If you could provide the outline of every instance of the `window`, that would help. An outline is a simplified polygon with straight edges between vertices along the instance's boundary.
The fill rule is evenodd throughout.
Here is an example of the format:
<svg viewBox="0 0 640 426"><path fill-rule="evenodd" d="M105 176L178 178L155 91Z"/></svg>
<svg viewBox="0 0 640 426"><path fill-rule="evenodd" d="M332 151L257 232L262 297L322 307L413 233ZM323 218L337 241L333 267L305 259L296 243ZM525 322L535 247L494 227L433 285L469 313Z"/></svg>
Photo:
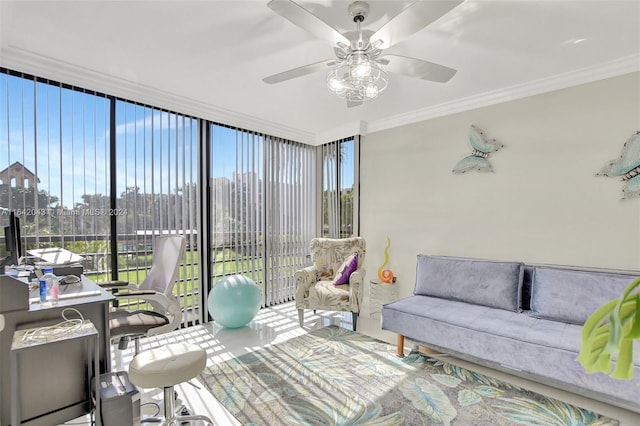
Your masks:
<svg viewBox="0 0 640 426"><path fill-rule="evenodd" d="M197 212L199 208L198 185L198 163L199 125L197 119L166 111L121 100L116 100L115 163L115 212L119 279L139 283L144 279L151 265L153 235L180 234L186 237L186 253L174 291L183 307L183 323L199 321L201 299L199 273Z"/></svg>
<svg viewBox="0 0 640 426"><path fill-rule="evenodd" d="M114 278L141 283L151 263L152 234L179 233L187 237L187 250L176 291L185 311L184 322L197 321L201 302L197 250L198 174L199 123L197 119L116 99L107 96L13 72L4 69L0 74L0 139L4 142L0 151L0 212L15 211L21 220L21 230L26 249L59 246L83 256L84 273L99 282ZM9 215L0 214L0 225L4 226Z"/></svg>
<svg viewBox="0 0 640 426"><path fill-rule="evenodd" d="M256 133L213 124L210 128L210 155L211 159L209 217L210 227L212 283L227 275L243 274L255 281L262 288L264 306L294 299L295 291L293 280L293 273L307 264L308 245L315 228L314 200L315 176L314 147Z"/></svg>
<svg viewBox="0 0 640 426"><path fill-rule="evenodd" d="M359 156L359 137L340 140L320 146L323 167L322 172L322 236L333 238L343 238L359 234L358 216L359 212L359 169L357 160Z"/></svg>
<svg viewBox="0 0 640 426"><path fill-rule="evenodd" d="M219 278L233 274L245 274L262 287L264 307L294 299L293 272L308 265L308 245L321 227L325 236L343 237L358 234L358 138L343 139L319 148L272 136L234 128L0 68L0 226L5 226L9 211L16 211L21 220L23 244L27 249L60 246L83 256L85 273L97 281L118 279L141 283L151 263L153 235L178 232L187 238L187 249L175 294L182 300L185 324L203 320L204 294Z"/></svg>
<svg viewBox="0 0 640 426"><path fill-rule="evenodd" d="M109 207L108 199L110 176L110 154L109 145L110 133L109 98L97 94L52 83L17 73L0 72L0 139L4 142L0 151L0 208L2 212L15 211L21 221L21 228L27 249L55 246L63 247L85 257L85 269L88 275L98 277L110 275L110 235L109 216L101 213ZM3 227L6 222L6 218L0 217Z"/></svg>

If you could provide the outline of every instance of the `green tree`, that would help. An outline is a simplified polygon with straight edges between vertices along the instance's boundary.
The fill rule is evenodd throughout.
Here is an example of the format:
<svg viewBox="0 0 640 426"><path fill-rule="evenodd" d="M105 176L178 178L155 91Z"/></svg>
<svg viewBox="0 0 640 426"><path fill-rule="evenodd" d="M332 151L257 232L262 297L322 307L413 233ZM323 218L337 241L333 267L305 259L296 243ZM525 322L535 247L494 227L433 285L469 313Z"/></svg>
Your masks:
<svg viewBox="0 0 640 426"><path fill-rule="evenodd" d="M5 212L10 211L15 211L18 215L21 221L21 230L24 236L34 234L36 227L40 233L55 233L58 229L57 222L52 219L55 215L59 207L59 198L50 194L46 191L42 190L36 191L35 187L11 187L6 184L0 184L0 210Z"/></svg>
<svg viewBox="0 0 640 426"><path fill-rule="evenodd" d="M83 194L81 197L82 201L76 204L74 210L74 215L70 216L66 216L65 222L73 228L67 233L82 235L108 235L110 232L110 221L108 215L102 214L110 208L110 196L101 194Z"/></svg>

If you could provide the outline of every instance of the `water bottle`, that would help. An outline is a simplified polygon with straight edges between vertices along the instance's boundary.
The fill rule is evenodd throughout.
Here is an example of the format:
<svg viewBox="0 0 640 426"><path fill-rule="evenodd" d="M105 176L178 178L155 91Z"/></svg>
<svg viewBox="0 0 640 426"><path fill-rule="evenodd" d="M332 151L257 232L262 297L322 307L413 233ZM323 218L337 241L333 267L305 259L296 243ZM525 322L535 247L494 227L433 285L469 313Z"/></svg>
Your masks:
<svg viewBox="0 0 640 426"><path fill-rule="evenodd" d="M47 297L47 280L45 276L43 275L39 280L39 293L40 303L42 304L46 303Z"/></svg>
<svg viewBox="0 0 640 426"><path fill-rule="evenodd" d="M44 268L44 274L40 280L40 302L44 304L47 300L51 302L52 305L57 305L59 298L59 285L57 277L53 273L53 268Z"/></svg>

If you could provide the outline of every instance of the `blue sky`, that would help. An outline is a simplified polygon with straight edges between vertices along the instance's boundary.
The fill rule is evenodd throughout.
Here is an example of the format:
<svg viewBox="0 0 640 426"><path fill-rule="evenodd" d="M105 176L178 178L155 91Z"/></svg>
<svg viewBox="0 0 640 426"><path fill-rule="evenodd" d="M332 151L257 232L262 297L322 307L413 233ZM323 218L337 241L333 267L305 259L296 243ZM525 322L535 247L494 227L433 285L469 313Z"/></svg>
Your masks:
<svg viewBox="0 0 640 426"><path fill-rule="evenodd" d="M108 120L108 108L104 99L39 83L34 87L33 82L0 73L0 142L0 167L4 168L18 160L38 176L40 180L39 188L68 201L69 205L83 193L104 193L107 173L104 161L107 144L106 120ZM60 110L65 112L61 117Z"/></svg>

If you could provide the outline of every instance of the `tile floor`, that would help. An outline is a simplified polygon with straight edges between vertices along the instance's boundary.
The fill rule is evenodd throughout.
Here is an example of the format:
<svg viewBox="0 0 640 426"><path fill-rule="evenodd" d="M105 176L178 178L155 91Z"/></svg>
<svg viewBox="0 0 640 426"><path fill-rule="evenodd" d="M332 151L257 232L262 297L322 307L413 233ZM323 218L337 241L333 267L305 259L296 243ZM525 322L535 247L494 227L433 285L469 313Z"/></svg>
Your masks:
<svg viewBox="0 0 640 426"><path fill-rule="evenodd" d="M198 344L207 350L209 364L223 361L272 344L276 344L315 329L334 324L351 329L351 314L318 311L317 315L310 311L305 312L305 329L299 327L297 313L293 302L261 310L254 320L246 327L239 329L226 329L213 322L141 340L141 351L172 342L186 341ZM572 403L601 413L619 419L622 426L640 425L640 415L576 395L511 376L507 374L448 357L448 361L473 368L477 371L487 373L506 381L510 381L534 391ZM240 425L206 389L196 378L190 383L181 384L176 388L182 401L193 413L206 415L213 419L216 426ZM395 335L379 331L379 319L365 317L361 315L358 322L359 331L382 340L395 343ZM146 389L142 391L143 416L154 414L158 408L154 403L162 402L163 394L161 390ZM133 343L131 348L120 352L114 346L112 352L112 361L113 371L125 370L133 356ZM89 425L87 419L77 419L64 425Z"/></svg>

